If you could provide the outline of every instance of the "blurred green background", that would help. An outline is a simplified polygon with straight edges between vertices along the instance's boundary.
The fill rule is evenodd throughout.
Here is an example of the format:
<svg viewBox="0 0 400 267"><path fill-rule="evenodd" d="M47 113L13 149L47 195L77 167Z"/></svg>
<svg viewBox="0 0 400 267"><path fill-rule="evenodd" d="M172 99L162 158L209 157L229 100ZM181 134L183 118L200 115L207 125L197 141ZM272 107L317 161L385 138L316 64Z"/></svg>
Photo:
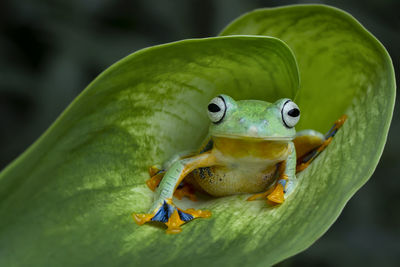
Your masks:
<svg viewBox="0 0 400 267"><path fill-rule="evenodd" d="M0 8L0 170L5 167L39 137L76 96L102 71L121 58L141 48L182 39L215 36L231 21L244 13L257 8L291 4L312 3L329 4L348 11L382 42L391 55L396 72L396 80L399 85L400 31L400 0L352 0L315 1L207 0L176 0L172 1L150 0L133 1L121 0L51 1L1 0ZM385 150L373 177L349 202L339 218L323 237L307 250L279 264L281 266L400 266L400 175L400 140L400 116L396 108Z"/></svg>

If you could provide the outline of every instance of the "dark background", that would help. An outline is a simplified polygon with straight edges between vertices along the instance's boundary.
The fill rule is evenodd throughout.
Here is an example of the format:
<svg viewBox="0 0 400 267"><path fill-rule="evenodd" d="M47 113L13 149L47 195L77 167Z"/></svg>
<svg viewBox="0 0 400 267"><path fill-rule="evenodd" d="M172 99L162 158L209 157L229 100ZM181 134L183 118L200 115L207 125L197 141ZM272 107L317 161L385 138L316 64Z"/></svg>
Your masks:
<svg viewBox="0 0 400 267"><path fill-rule="evenodd" d="M257 8L300 3L323 3L332 5L348 11L382 42L391 55L397 74L397 84L399 84L400 24L400 0L375 0L353 1L345 0L323 1L295 1L183 0L166 1L156 0L129 1L125 0L103 0L35 1L21 0L15 1L1 0L0 7L0 170L5 167L39 137L76 96L102 71L121 58L141 48L182 39L213 36L217 35L225 25L242 14ZM400 266L400 181L399 177L400 169L400 122L398 109L396 110L384 153L373 177L349 202L337 221L320 240L304 252L282 262L279 266Z"/></svg>

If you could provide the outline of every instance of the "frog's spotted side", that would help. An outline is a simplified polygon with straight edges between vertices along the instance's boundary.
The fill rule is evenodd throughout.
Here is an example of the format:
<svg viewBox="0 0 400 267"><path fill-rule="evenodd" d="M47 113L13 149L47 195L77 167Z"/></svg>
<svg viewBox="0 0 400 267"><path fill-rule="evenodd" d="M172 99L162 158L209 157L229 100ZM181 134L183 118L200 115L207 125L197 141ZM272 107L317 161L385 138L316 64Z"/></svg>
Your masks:
<svg viewBox="0 0 400 267"><path fill-rule="evenodd" d="M194 200L193 188L202 190L213 196L223 196L242 193L258 193L248 199L264 198L273 203L278 204L283 203L297 185L296 172L303 170L329 143L346 118L345 116L339 119L325 136L315 130L306 130L296 133L294 127L300 119L300 111L297 105L289 99L281 99L274 103L254 100L248 100L236 101L226 95L221 95L211 100L208 106L208 113L211 123L206 144L199 154L178 158L163 170L152 167L150 171L151 178L147 183L150 188L156 191L154 202L148 214L133 214L135 221L140 225L150 221L156 221L163 222L168 226L167 233L177 233L181 231L180 225L197 217L208 217L212 214L208 211L189 209L184 211L176 207L172 201L173 195L179 198L187 196Z"/></svg>

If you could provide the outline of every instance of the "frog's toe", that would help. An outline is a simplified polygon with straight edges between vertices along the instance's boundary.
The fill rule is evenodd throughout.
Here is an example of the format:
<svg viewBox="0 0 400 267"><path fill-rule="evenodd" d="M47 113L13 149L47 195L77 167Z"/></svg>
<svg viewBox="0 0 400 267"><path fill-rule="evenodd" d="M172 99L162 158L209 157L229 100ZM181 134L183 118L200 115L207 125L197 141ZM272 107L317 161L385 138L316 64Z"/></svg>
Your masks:
<svg viewBox="0 0 400 267"><path fill-rule="evenodd" d="M267 198L268 200L274 203L279 204L283 203L285 199L284 196L284 188L282 184L280 183L278 183L275 188L273 192L268 195Z"/></svg>
<svg viewBox="0 0 400 267"><path fill-rule="evenodd" d="M153 165L149 167L148 172L150 176L151 177L152 177L161 171L162 171L161 167L157 165Z"/></svg>
<svg viewBox="0 0 400 267"><path fill-rule="evenodd" d="M133 213L132 216L134 220L138 225L142 225L147 222L151 221L151 220L154 215L152 214L141 214Z"/></svg>
<svg viewBox="0 0 400 267"><path fill-rule="evenodd" d="M160 170L149 179L146 182L147 187L153 191L155 191L162 179L166 171Z"/></svg>
<svg viewBox="0 0 400 267"><path fill-rule="evenodd" d="M247 201L252 201L260 199L267 199L268 195L272 192L274 188L273 187L269 188L267 191L260 193L258 193L253 195L248 198L247 197Z"/></svg>
<svg viewBox="0 0 400 267"><path fill-rule="evenodd" d="M174 197L178 198L180 200L184 197L186 197L190 199L192 201L197 201L196 194L195 196L195 191L191 185L187 183L181 183L175 191L174 193Z"/></svg>
<svg viewBox="0 0 400 267"><path fill-rule="evenodd" d="M182 230L180 226L185 223L190 221L196 218L207 218L211 216L211 212L206 210L202 210L188 209L184 211L181 210L177 208L175 208L167 222L165 223L168 227L166 231L167 234L176 234L181 232Z"/></svg>
<svg viewBox="0 0 400 267"><path fill-rule="evenodd" d="M190 221L196 218L207 218L211 216L211 211L201 210L188 209L184 211L178 208L172 203L167 203L167 201L163 201L165 202L151 214L132 214L135 221L139 226L147 222L153 221L165 223L167 227L166 233L173 234L180 233L182 230L180 226L185 223Z"/></svg>
<svg viewBox="0 0 400 267"><path fill-rule="evenodd" d="M285 194L284 187L281 183L277 183L276 186L269 189L265 192L260 193L253 195L247 199L247 201L251 201L259 199L264 199L268 201L271 205L279 204L283 203L285 199L284 194Z"/></svg>

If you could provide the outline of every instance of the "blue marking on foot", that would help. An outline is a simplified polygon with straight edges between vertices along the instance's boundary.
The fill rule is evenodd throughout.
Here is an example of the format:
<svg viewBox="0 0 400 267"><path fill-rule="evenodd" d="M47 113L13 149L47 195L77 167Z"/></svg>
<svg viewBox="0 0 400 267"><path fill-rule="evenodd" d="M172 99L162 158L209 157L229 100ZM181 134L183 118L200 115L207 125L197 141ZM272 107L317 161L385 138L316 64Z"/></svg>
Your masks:
<svg viewBox="0 0 400 267"><path fill-rule="evenodd" d="M164 170L166 169L162 169L158 171L154 174L156 175L159 174L166 171Z"/></svg>
<svg viewBox="0 0 400 267"><path fill-rule="evenodd" d="M164 201L163 205L161 206L157 212L153 217L151 220L152 221L157 221L165 223L168 222L168 221L174 210L174 208L173 206L168 204Z"/></svg>
<svg viewBox="0 0 400 267"><path fill-rule="evenodd" d="M191 220L195 218L193 216L189 214L184 212L177 209L179 215L181 220L186 222Z"/></svg>
<svg viewBox="0 0 400 267"><path fill-rule="evenodd" d="M334 136L337 132L338 131L337 127L335 130L336 125L335 123L325 136L325 139L327 139Z"/></svg>
<svg viewBox="0 0 400 267"><path fill-rule="evenodd" d="M283 188L285 188L287 181L283 179L282 179L277 182L283 186Z"/></svg>
<svg viewBox="0 0 400 267"><path fill-rule="evenodd" d="M331 133L326 136L325 135L325 139L327 139L334 136L337 132L337 129L331 132Z"/></svg>

